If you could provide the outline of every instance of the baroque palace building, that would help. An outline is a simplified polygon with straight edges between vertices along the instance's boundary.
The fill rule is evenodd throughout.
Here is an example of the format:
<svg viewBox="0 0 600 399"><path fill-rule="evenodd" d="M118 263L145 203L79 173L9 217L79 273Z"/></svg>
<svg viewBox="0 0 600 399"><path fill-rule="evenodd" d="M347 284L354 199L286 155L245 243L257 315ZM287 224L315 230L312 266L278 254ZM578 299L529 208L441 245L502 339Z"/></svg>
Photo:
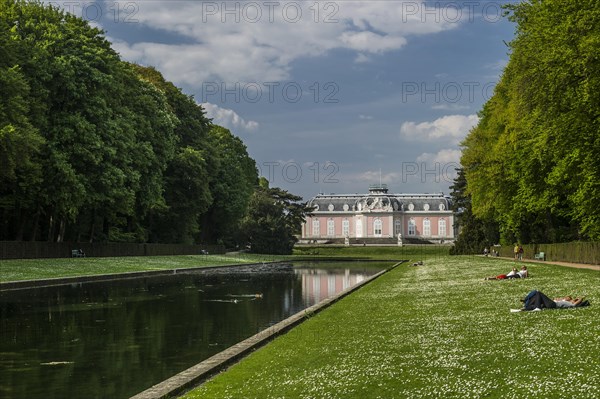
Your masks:
<svg viewBox="0 0 600 399"><path fill-rule="evenodd" d="M307 216L302 228L302 242L327 241L339 241L343 242L346 238L361 242L377 241L397 239L399 235L406 242L427 241L441 243L453 241L455 237L454 224L454 214L451 210L450 198L441 194L389 194L387 184L370 185L369 194L326 195L320 194L308 201L308 206L313 208L313 212Z"/></svg>

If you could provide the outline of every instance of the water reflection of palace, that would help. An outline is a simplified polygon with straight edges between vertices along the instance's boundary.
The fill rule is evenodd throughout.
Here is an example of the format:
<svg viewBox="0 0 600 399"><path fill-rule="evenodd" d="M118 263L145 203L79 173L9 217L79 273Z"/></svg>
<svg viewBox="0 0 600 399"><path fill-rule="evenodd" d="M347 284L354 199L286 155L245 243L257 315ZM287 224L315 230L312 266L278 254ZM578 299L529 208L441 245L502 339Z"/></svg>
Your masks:
<svg viewBox="0 0 600 399"><path fill-rule="evenodd" d="M369 276L362 274L350 273L350 269L346 269L342 275L337 269L334 274L324 270L313 270L303 273L298 270L295 272L301 274L302 284L302 295L304 300L317 303L329 297L334 296L364 280Z"/></svg>

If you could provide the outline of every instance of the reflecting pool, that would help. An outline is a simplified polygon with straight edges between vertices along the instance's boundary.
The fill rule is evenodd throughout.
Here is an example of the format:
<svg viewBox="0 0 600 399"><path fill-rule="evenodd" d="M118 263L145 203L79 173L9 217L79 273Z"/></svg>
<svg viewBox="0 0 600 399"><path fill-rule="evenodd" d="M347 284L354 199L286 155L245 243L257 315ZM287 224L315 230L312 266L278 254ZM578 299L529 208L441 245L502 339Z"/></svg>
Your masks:
<svg viewBox="0 0 600 399"><path fill-rule="evenodd" d="M139 278L0 292L0 398L127 398L322 300L334 295L387 267L390 263L329 262L325 263L293 263L212 269L164 276Z"/></svg>

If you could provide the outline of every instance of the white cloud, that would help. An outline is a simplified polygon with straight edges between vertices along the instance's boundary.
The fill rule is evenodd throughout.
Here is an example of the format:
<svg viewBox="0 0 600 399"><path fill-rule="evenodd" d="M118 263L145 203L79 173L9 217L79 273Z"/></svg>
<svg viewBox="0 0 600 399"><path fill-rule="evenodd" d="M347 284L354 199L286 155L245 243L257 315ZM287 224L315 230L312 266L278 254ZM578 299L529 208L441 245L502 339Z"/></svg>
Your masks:
<svg viewBox="0 0 600 399"><path fill-rule="evenodd" d="M214 123L227 128L230 129L240 128L249 131L257 130L259 126L258 122L245 120L234 111L230 109L222 108L214 104L208 103L201 103L202 106L206 112L207 118L212 118Z"/></svg>
<svg viewBox="0 0 600 399"><path fill-rule="evenodd" d="M373 118L373 116L360 114L359 117L359 119L364 120L372 120Z"/></svg>
<svg viewBox="0 0 600 399"><path fill-rule="evenodd" d="M461 151L456 149L443 149L435 153L423 153L416 158L416 162L424 162L430 164L437 164L435 163L444 164L448 164L450 163L459 164L461 155Z"/></svg>
<svg viewBox="0 0 600 399"><path fill-rule="evenodd" d="M359 53L356 57L354 61L354 62L358 64L362 63L366 63L371 61L371 58L362 53Z"/></svg>
<svg viewBox="0 0 600 399"><path fill-rule="evenodd" d="M391 50L399 49L407 43L406 39L402 37L392 36L387 36L379 35L369 31L365 31L361 32L343 32L340 38L340 40L346 48L363 52L380 53Z"/></svg>
<svg viewBox="0 0 600 399"><path fill-rule="evenodd" d="M141 3L135 17L142 26L185 37L185 44L154 43L150 41L131 43L113 40L114 48L128 61L156 66L167 78L179 85L188 84L197 87L208 81L245 82L268 82L289 79L292 62L301 58L319 56L335 49L347 49L358 53L355 62L366 62L369 54L375 55L400 49L407 43L407 36L414 35L434 34L454 27L458 24L435 18L422 19L420 14L408 13L405 7L419 5L413 1L289 2L263 2L242 1L227 4L228 9L239 10L229 14L224 12L226 2L155 1ZM296 6L301 6L301 17L294 22ZM261 14L257 21L257 6Z"/></svg>
<svg viewBox="0 0 600 399"><path fill-rule="evenodd" d="M421 122L423 123L407 122L403 123L400 130L401 136L410 140L430 142L445 141L457 145L479 121L478 115L473 114L468 116L462 115L448 115L437 119L432 122Z"/></svg>

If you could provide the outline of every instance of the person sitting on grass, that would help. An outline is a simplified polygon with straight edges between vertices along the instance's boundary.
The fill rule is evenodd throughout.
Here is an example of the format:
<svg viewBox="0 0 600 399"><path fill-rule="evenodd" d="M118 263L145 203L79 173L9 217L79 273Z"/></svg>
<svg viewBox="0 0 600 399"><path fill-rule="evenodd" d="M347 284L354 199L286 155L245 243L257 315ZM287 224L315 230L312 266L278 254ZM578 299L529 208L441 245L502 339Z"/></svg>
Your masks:
<svg viewBox="0 0 600 399"><path fill-rule="evenodd" d="M507 276L507 278L524 278L528 277L528 272L526 266L522 266L520 270L518 272L516 268L514 268Z"/></svg>
<svg viewBox="0 0 600 399"><path fill-rule="evenodd" d="M522 278L526 278L530 275L528 275L528 271L526 266L522 266L520 271L516 271L518 270L514 267L508 274L502 274L497 276L493 276L485 278L485 280L501 280L505 279Z"/></svg>
<svg viewBox="0 0 600 399"><path fill-rule="evenodd" d="M517 274L520 278L524 278L528 277L528 271L526 266L524 264L521 268L521 269Z"/></svg>
<svg viewBox="0 0 600 399"><path fill-rule="evenodd" d="M514 266L513 268L509 273L505 274L501 274L496 276L486 277L485 280L500 280L512 278L515 278L515 276L519 277L517 269Z"/></svg>
<svg viewBox="0 0 600 399"><path fill-rule="evenodd" d="M528 293L526 297L520 300L523 302L523 311L533 311L545 309L566 308L589 306L589 301L586 301L584 297L574 299L570 296L568 296L551 299L540 291L537 290L533 290Z"/></svg>

